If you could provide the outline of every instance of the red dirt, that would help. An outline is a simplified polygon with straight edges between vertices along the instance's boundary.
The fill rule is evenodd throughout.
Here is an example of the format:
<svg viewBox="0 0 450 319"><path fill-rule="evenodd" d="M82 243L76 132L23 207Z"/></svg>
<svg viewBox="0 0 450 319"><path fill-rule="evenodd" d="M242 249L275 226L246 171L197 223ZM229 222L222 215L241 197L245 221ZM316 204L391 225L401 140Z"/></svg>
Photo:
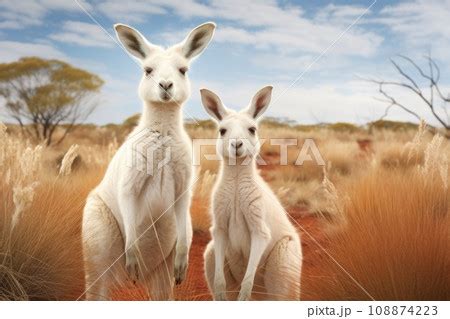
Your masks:
<svg viewBox="0 0 450 319"><path fill-rule="evenodd" d="M326 246L326 241L319 221L316 217L303 210L294 208L288 211L294 223L298 228L301 235L304 260L303 258L302 283L310 279L317 278L317 274L320 274L320 269L316 269L314 260L323 256L322 251L319 246L318 243L322 246ZM187 278L182 284L176 287L175 292L175 300L211 300L211 296L208 290L204 275L203 254L206 246L210 239L209 233L203 232L194 232L193 241L190 253L189 266ZM146 297L142 290L136 288L134 289L124 289L114 294L116 300L145 300ZM308 296L302 296L302 299L308 299Z"/></svg>
<svg viewBox="0 0 450 319"><path fill-rule="evenodd" d="M211 298L204 275L203 254L206 246L210 239L209 233L199 231L194 233L189 259L189 266L187 278L182 284L176 287L175 292L175 300L211 300Z"/></svg>

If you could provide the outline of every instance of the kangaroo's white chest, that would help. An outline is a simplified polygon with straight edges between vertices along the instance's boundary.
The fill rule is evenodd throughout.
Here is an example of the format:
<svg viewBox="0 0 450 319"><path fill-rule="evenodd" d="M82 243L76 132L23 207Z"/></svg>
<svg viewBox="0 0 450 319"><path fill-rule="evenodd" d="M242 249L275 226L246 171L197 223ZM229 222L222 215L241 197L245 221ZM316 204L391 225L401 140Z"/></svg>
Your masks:
<svg viewBox="0 0 450 319"><path fill-rule="evenodd" d="M250 251L250 235L248 225L245 216L246 212L242 200L238 183L234 182L230 183L225 183L220 186L221 190L219 194L216 195L216 200L218 205L216 205L215 214L224 214L218 218L226 223L227 232L228 238L228 249L230 253L238 254L245 258L248 258Z"/></svg>
<svg viewBox="0 0 450 319"><path fill-rule="evenodd" d="M121 217L125 212L121 212L119 206L119 200L125 196L131 195L135 198L137 211L135 211L137 223L140 224L150 216L154 219L158 218L163 214L169 213L174 207L174 202L189 185L191 176L191 151L190 142L186 135L164 134L157 130L146 129L142 132L133 132L117 152L110 164L103 180L99 188L102 197L111 209L121 225Z"/></svg>
<svg viewBox="0 0 450 319"><path fill-rule="evenodd" d="M238 207L230 213L230 217L228 231L228 235L229 239L230 249L234 252L241 254L243 257L248 258L250 251L250 236L248 226L243 214Z"/></svg>
<svg viewBox="0 0 450 319"><path fill-rule="evenodd" d="M145 146L136 148L132 144L132 149L127 152L137 159L130 168L139 171L131 177L138 179L142 178L145 180L136 184L142 185L139 198L144 206L141 210L145 212L147 208L154 217L170 208L189 182L191 173L191 161L190 150L186 142L181 140L178 136L162 135L158 132L150 135L141 142Z"/></svg>

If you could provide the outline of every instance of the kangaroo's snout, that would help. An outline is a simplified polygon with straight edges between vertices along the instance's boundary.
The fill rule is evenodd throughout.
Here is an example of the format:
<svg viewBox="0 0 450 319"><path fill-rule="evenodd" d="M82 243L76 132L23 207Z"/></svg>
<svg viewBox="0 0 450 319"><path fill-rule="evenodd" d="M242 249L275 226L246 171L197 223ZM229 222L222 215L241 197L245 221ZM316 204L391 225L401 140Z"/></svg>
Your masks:
<svg viewBox="0 0 450 319"><path fill-rule="evenodd" d="M159 84L160 88L164 90L165 91L166 91L170 90L173 86L173 82L171 81L163 81L159 82Z"/></svg>
<svg viewBox="0 0 450 319"><path fill-rule="evenodd" d="M236 149L236 150L241 148L243 146L243 142L240 140L235 140L237 141L232 141L231 144L232 147Z"/></svg>

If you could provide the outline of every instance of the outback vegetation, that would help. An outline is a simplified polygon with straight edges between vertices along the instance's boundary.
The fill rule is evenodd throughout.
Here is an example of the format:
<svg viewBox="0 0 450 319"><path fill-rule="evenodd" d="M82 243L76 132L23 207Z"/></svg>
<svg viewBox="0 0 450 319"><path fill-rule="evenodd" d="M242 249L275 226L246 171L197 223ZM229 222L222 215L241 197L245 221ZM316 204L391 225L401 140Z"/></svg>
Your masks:
<svg viewBox="0 0 450 319"><path fill-rule="evenodd" d="M302 300L448 300L450 281L450 221L448 160L450 153L448 140L426 129L424 123L417 125L380 121L366 127L343 124L304 126L271 119L263 122L259 134L261 138L297 138L299 144L288 148L288 165L279 166L280 148L269 143L262 144L261 155L267 164L259 167L260 173L281 200L291 220L301 234L304 256L301 296ZM84 281L80 231L82 212L88 192L99 182L110 159L134 124L136 117L120 125L97 126L83 125L69 134L60 144L47 147L21 134L20 125L0 125L0 299L15 300L75 300L84 294ZM203 253L209 238L210 217L209 210L210 191L215 180L219 163L202 157L191 208L194 236L187 279L174 291L177 300L211 300L203 274ZM314 139L325 161L324 167L307 160L302 166L293 165L306 138ZM209 120L199 124L189 123L185 125L191 138L215 138L217 131ZM145 288L124 285L117 286L113 293L114 299L147 299ZM53 137L58 141L65 133L65 127L56 126ZM201 154L211 154L215 147L204 147Z"/></svg>
<svg viewBox="0 0 450 319"><path fill-rule="evenodd" d="M76 126L90 115L97 105L96 96L103 84L103 80L96 75L72 66L65 62L57 60L47 60L36 57L24 57L12 63L0 63L0 97L4 99L6 113L20 125L22 132L39 141L44 141L46 145L52 144L55 131L59 124L59 129L63 128L65 133L55 143L60 143ZM32 125L24 125L32 122Z"/></svg>

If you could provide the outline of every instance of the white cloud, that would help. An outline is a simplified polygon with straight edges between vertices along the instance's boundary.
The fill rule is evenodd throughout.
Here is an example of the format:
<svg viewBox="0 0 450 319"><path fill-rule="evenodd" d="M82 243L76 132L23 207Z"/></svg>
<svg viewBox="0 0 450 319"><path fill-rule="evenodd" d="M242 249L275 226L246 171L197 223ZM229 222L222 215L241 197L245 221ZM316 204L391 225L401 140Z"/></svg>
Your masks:
<svg viewBox="0 0 450 319"><path fill-rule="evenodd" d="M267 28L267 29L256 31L248 31L242 28L226 27L217 30L215 41L227 43L238 43L251 45L261 50L275 50L281 53L299 54L310 53L320 54L335 41L343 30L329 26L320 26L318 25L310 28L296 29ZM342 37L335 45L332 50L334 54L348 55L368 57L373 55L382 41L381 37L371 32L349 32Z"/></svg>
<svg viewBox="0 0 450 319"><path fill-rule="evenodd" d="M121 123L130 116L140 112L142 108L142 102L139 100L137 87L138 85L138 79L119 78L115 77L107 72L103 72L96 72L105 82L105 83L100 96L100 103L88 120L98 124L117 123Z"/></svg>
<svg viewBox="0 0 450 319"><path fill-rule="evenodd" d="M288 71L291 73L290 77L292 78L292 71L298 70L298 74L299 73L309 67L313 62L315 57L311 55L293 56L286 56L280 57L280 55L276 53L261 53L253 57L251 61L254 65L267 69L272 69L276 64L276 69L280 72L279 76L284 75L284 71ZM320 64L316 64L310 67L311 69L320 66Z"/></svg>
<svg viewBox="0 0 450 319"><path fill-rule="evenodd" d="M58 41L77 45L95 47L113 47L115 44L113 40L103 31L101 27L95 24L88 23L77 21L66 21L62 27L62 31L55 33L49 35L49 38Z"/></svg>
<svg viewBox="0 0 450 319"><path fill-rule="evenodd" d="M347 122L364 123L379 118L383 111L379 104L372 98L374 90L370 87L364 87L359 83L350 81L343 83L321 84L305 87L297 87L290 89L283 94L282 93L288 86L282 85L274 91L274 102L272 106L273 115L282 116L296 119L301 123L320 123Z"/></svg>
<svg viewBox="0 0 450 319"><path fill-rule="evenodd" d="M340 78L345 75L345 77L354 76L357 72L361 72L365 71L362 66L356 65L353 58L344 56L338 56L331 54L325 55L319 59L317 55L313 54L294 55L281 55L278 53L260 53L251 58L251 63L260 69L263 68L271 72L269 77L271 81L294 81L294 79L303 74L302 78L305 80L312 77L316 78L325 75L327 80ZM346 74L341 74L344 69Z"/></svg>
<svg viewBox="0 0 450 319"><path fill-rule="evenodd" d="M215 13L218 17L235 22L246 28L238 27L219 28L217 34L217 41L232 42L236 39L241 43L245 41L249 44L258 46L260 48L273 48L280 52L311 53L320 53L338 38L348 25L367 9L358 6L332 7L335 16L333 20L326 19L317 22L315 17L306 17L301 7L290 5L282 6L276 1L247 1L243 2L237 0L225 1L213 0L212 4ZM375 53L382 40L382 36L364 30L355 25L339 40L334 49L334 53L362 56L369 56ZM352 18L347 24L342 20ZM320 15L321 11L316 14Z"/></svg>
<svg viewBox="0 0 450 319"><path fill-rule="evenodd" d="M450 40L450 25L448 22L450 19L450 0L430 0L426 1L422 0L417 0L413 2L401 3L397 5L384 7L381 11L381 17L378 21L388 24L394 32L400 33L412 40L419 41L435 36L441 37Z"/></svg>
<svg viewBox="0 0 450 319"><path fill-rule="evenodd" d="M149 15L161 15L169 13L171 11L180 16L184 17L207 16L213 14L209 7L194 0L186 0L182 1L176 0L153 0L150 2L147 0L137 0L127 1L125 6L122 0L103 0L98 3L97 7L99 11L113 19L118 20L118 22L125 22L130 23L145 22Z"/></svg>
<svg viewBox="0 0 450 319"><path fill-rule="evenodd" d="M374 99L376 97L380 98L375 85L361 81L349 81L341 83L319 84L307 87L298 87L290 89L275 102L271 106L272 115L297 119L300 123L339 122L350 122L362 124L372 121L380 119L384 113L388 104ZM397 88L392 88L389 92L397 99L424 119L430 124L439 126L437 120L433 117L428 108L419 97L407 91ZM397 107L393 107L389 112L386 119L404 121L419 122L416 118ZM274 98L284 90L285 86L282 85L274 90Z"/></svg>
<svg viewBox="0 0 450 319"><path fill-rule="evenodd" d="M283 93L290 83L286 82L275 84L271 104L267 112L267 116L293 119L302 124L348 122L362 124L380 119L386 110L387 104L376 100L377 94L377 86L364 81L351 80L339 83L333 82L316 84L303 87L293 87ZM221 98L224 104L234 109L240 109L247 106L251 98L265 83L227 85L217 82L199 82L192 92L198 92L197 88L206 87L217 93ZM430 113L428 109L419 98L403 90L395 88L389 91L400 101L409 107L432 125L440 125ZM417 119L399 108L392 108L386 119L404 121L418 122ZM192 105L202 105L197 93L193 94ZM203 117L208 116L203 111Z"/></svg>
<svg viewBox="0 0 450 319"><path fill-rule="evenodd" d="M267 112L267 116L284 117L296 120L300 123L305 124L327 122L339 122L337 121L362 123L379 118L385 109L371 97L376 90L369 86L356 82L349 82L341 83L338 87L334 84L319 84L306 87L296 87L286 90L290 83L285 82L274 85L273 95L271 104ZM235 109L240 109L246 107L254 94L266 84L262 83L227 85L209 82L206 84L201 82L199 87L207 87L217 93L225 104Z"/></svg>
<svg viewBox="0 0 450 319"><path fill-rule="evenodd" d="M38 56L43 57L47 59L62 59L66 60L68 59L65 54L60 51L52 46L48 44L38 43L28 43L13 41L0 41L0 62L10 62L18 59L25 56Z"/></svg>
<svg viewBox="0 0 450 319"><path fill-rule="evenodd" d="M371 21L387 25L395 33L401 36L401 40L405 41L408 46L420 50L424 53L431 49L433 54L439 55L444 61L448 61L448 51L450 48L450 0L418 0L410 2L404 2L399 4L384 7L381 11L379 16Z"/></svg>
<svg viewBox="0 0 450 319"><path fill-rule="evenodd" d="M16 20L12 19L8 20L5 20L1 22L0 23L0 28L3 29L21 29L23 26L23 24Z"/></svg>
<svg viewBox="0 0 450 319"><path fill-rule="evenodd" d="M289 6L285 8L280 7L276 1L260 1L256 0L244 1L232 0L228 1L218 0L214 0L210 2L214 9L215 15L221 18L238 22L243 25L254 27L282 27L291 26L294 28L306 22L302 19L298 19L303 15L303 10L298 6Z"/></svg>
<svg viewBox="0 0 450 319"><path fill-rule="evenodd" d="M344 24L348 25L355 21L359 16L363 16L367 9L366 7L355 5L340 5L330 4L319 10L314 19L316 21L322 23L328 23L332 22L338 24Z"/></svg>
<svg viewBox="0 0 450 319"><path fill-rule="evenodd" d="M15 0L2 0L0 3L0 21L0 27L7 29L22 29L30 26L43 25L45 16L51 11L57 11L62 10L72 12L76 12L81 10L75 1L47 0L23 0L19 1ZM92 10L92 7L84 0L77 0L86 8Z"/></svg>
<svg viewBox="0 0 450 319"><path fill-rule="evenodd" d="M212 0L206 5L195 1L155 0L150 3L142 0L128 1L127 6L123 6L122 1L114 0L101 2L98 7L101 12L114 19L123 19L130 22L144 22L146 17L153 14L166 14L173 13L182 17L199 17L212 20L219 19L225 20L219 26L215 37L215 41L230 43L246 44L254 46L260 50L275 50L281 53L286 52L297 53L320 53L332 43L345 29L352 22L367 9L360 6L329 6L316 14L323 18L306 17L301 6L283 5L274 0L259 1L253 0L246 1L232 0ZM373 55L376 51L383 39L380 35L364 30L356 25L342 37L334 48L334 53L368 57Z"/></svg>
<svg viewBox="0 0 450 319"><path fill-rule="evenodd" d="M112 19L116 20L121 23L125 22L129 23L144 22L145 20L145 16L154 14L161 15L167 13L166 9L157 5L155 5L146 1L129 1L125 7L122 1L103 1L97 5L98 10Z"/></svg>

